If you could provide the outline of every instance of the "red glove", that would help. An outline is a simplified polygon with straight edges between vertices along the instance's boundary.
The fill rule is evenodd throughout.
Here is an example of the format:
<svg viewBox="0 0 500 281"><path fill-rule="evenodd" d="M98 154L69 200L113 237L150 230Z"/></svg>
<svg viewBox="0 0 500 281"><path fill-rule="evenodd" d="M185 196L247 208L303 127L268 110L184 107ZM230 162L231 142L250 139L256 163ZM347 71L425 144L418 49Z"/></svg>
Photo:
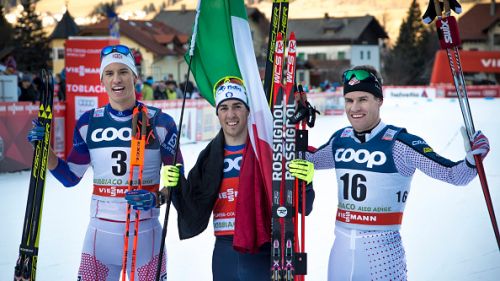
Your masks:
<svg viewBox="0 0 500 281"><path fill-rule="evenodd" d="M484 159L489 152L490 151L490 147L488 139L481 131L477 131L473 136L470 144L470 148L467 152L466 159L469 163L475 166L474 154L475 155L480 155L481 159Z"/></svg>

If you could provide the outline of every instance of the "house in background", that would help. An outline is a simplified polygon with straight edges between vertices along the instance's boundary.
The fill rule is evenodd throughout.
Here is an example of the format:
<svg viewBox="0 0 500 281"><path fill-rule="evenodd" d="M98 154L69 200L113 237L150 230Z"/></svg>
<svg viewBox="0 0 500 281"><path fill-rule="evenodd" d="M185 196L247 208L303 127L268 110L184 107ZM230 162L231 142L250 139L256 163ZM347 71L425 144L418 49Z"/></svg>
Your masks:
<svg viewBox="0 0 500 281"><path fill-rule="evenodd" d="M187 65L184 60L183 56L186 51L185 47L189 36L159 21L131 20L127 20L119 19L120 43L127 46L135 51L140 53L142 58L141 64L141 75L144 77L153 76L155 80L162 80L169 74L173 74L176 81L182 81L181 77L187 72ZM109 36L109 20L105 19L98 23L86 26L82 26L79 36Z"/></svg>
<svg viewBox="0 0 500 281"><path fill-rule="evenodd" d="M66 39L72 36L77 36L80 31L79 26L75 22L73 18L70 14L68 10L66 11L61 19L57 24L53 31L49 37L49 45L52 50L51 54L52 62L52 67L53 73L60 73L63 69L65 65L65 55L64 46Z"/></svg>
<svg viewBox="0 0 500 281"><path fill-rule="evenodd" d="M297 81L312 85L317 85L326 80L333 82L339 82L342 72L349 67L356 65L371 65L380 71L381 64L380 60L381 50L385 45L384 43L388 36L385 30L373 16L349 17L345 17L337 18L331 17L326 13L323 18L289 19L288 32L295 32L297 43L298 61L302 61L307 68L297 68Z"/></svg>
<svg viewBox="0 0 500 281"><path fill-rule="evenodd" d="M494 3L486 3L478 4L474 6L459 18L458 23L463 50L484 51L500 51L500 8Z"/></svg>
<svg viewBox="0 0 500 281"><path fill-rule="evenodd" d="M288 32L294 31L296 35L298 55L297 66L297 81L316 86L326 80L333 82L339 82L340 75L345 69L355 65L369 64L377 69L381 68L380 55L388 37L385 30L373 16L333 18L326 14L321 18L299 19L288 19ZM183 9L179 10L162 10L151 21L119 19L120 31L120 42L142 53L142 76L152 75L156 80L162 79L168 74L172 73L177 81L182 81L187 71L187 66L183 57L186 51L188 41L192 31L196 11ZM95 24L79 27L78 34L74 34L77 27L67 12L54 32L52 45L54 49L54 72L59 72L64 65L64 40L69 36L109 36L108 19L104 20ZM258 9L247 7L247 13L252 34L254 48L258 64L262 75L264 72L270 23L268 19ZM71 20L73 28L62 28Z"/></svg>
<svg viewBox="0 0 500 281"><path fill-rule="evenodd" d="M460 53L461 65L463 70L466 83L470 85L483 85L500 84L500 7L494 2L477 4L472 7L458 19L459 32L461 40ZM439 50L436 54L430 83L433 85L440 84L452 84L453 82L449 67L447 53L443 50Z"/></svg>
<svg viewBox="0 0 500 281"><path fill-rule="evenodd" d="M264 69L265 65L265 59L267 52L267 40L269 29L269 20L258 9L247 7L247 14L253 41L253 45L259 67ZM196 12L195 10L186 10L184 5L181 10L162 10L152 19L155 21L164 22L163 23L176 29L185 34L191 36Z"/></svg>

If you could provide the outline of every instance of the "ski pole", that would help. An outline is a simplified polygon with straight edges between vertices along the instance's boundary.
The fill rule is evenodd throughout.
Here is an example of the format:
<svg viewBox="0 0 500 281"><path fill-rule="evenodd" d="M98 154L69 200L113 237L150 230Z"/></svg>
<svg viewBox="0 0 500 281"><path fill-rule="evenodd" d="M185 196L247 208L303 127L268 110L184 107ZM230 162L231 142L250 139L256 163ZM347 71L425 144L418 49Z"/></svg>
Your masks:
<svg viewBox="0 0 500 281"><path fill-rule="evenodd" d="M134 107L133 111L132 124L131 147L131 155L128 185L128 191L133 190L134 171L135 167L139 168L137 180L138 189L142 189L142 176L144 160L144 154L146 138L147 122L148 122L147 115L147 110L145 106L139 104L139 107ZM131 215L131 206L127 204L126 220L125 225L124 248L122 259L122 280L126 279L128 255ZM138 235L140 211L136 209L135 213L134 230L134 238L132 252L132 256L130 276L130 280L134 281L135 277L136 258ZM142 117L139 135L137 133L139 112L142 116Z"/></svg>
<svg viewBox="0 0 500 281"><path fill-rule="evenodd" d="M186 95L188 83L190 75L192 62L194 54L194 49L196 40L198 21L199 16L200 12L200 5L201 1L198 1L196 12L195 20L191 40L189 52L189 59L186 82L184 86L183 93L183 99L177 135L178 137L175 145L173 165L177 164L177 155L179 150L181 133L182 129L183 117L185 109ZM163 226L162 231L162 235L158 260L156 276L156 281L160 281L161 269L165 244L170 208L172 200L172 194L171 190L169 190L166 202L166 208Z"/></svg>
<svg viewBox="0 0 500 281"><path fill-rule="evenodd" d="M446 50L451 72L459 103L469 140L471 140L476 132L474 126L468 98L465 80L460 61L460 57L458 47L461 43L457 23L455 19L451 14L449 0L444 0L444 17L442 13L438 0L433 0L435 6L437 18L436 25L441 48ZM498 248L500 251L500 235L491 197L482 160L480 155L474 155L477 171L486 203L489 215L495 236Z"/></svg>

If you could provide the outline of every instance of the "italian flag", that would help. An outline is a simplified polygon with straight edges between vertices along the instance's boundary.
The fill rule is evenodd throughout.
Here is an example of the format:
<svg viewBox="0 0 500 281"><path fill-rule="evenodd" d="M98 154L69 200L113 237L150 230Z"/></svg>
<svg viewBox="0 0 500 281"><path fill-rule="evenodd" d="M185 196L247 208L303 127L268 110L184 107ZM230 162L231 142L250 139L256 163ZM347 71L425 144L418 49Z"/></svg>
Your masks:
<svg viewBox="0 0 500 281"><path fill-rule="evenodd" d="M200 0L191 43L195 45L191 64L191 68L201 95L214 106L214 84L225 76L235 76L241 78L244 82L248 97L250 110L248 128L252 146L256 155L265 183L267 196L271 199L271 178L272 152L271 148L272 138L272 115L266 99L256 60L251 33L243 0ZM189 64L190 57L187 53L185 58Z"/></svg>

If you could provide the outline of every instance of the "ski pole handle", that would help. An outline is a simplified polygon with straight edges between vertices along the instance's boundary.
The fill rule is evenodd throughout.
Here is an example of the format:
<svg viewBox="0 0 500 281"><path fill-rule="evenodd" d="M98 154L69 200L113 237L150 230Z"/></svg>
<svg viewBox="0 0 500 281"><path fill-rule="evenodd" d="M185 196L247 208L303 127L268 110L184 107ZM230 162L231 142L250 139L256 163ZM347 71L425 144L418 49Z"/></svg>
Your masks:
<svg viewBox="0 0 500 281"><path fill-rule="evenodd" d="M458 25L454 16L449 16L444 18L440 17L435 21L438 34L439 41L441 49L450 49L461 45L461 40L459 34Z"/></svg>

